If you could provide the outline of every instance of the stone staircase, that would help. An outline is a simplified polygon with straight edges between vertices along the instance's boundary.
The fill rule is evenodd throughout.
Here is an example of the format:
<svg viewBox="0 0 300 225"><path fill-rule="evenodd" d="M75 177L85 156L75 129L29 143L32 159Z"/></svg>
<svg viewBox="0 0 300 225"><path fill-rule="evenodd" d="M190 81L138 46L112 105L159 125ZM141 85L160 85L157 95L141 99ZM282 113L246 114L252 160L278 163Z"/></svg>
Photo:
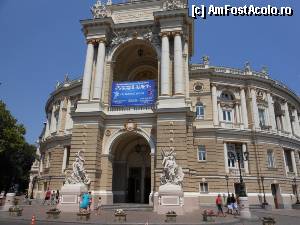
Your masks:
<svg viewBox="0 0 300 225"><path fill-rule="evenodd" d="M116 204L108 205L102 205L101 209L107 211L113 211L117 209L123 209L125 211L153 211L153 206L148 205L150 204L145 204L127 203L114 203Z"/></svg>

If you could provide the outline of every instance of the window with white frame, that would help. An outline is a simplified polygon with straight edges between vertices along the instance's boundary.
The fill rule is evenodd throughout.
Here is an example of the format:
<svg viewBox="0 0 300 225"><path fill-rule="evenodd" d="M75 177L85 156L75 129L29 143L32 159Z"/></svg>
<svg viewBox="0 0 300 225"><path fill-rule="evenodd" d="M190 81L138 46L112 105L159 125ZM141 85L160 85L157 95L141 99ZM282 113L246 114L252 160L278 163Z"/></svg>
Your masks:
<svg viewBox="0 0 300 225"><path fill-rule="evenodd" d="M201 103L197 103L196 108L196 119L204 119L204 105Z"/></svg>
<svg viewBox="0 0 300 225"><path fill-rule="evenodd" d="M292 161L291 150L284 150L284 154L286 166L287 172L294 172L293 165Z"/></svg>
<svg viewBox="0 0 300 225"><path fill-rule="evenodd" d="M200 192L203 193L208 193L208 183L206 182L201 182L200 185Z"/></svg>
<svg viewBox="0 0 300 225"><path fill-rule="evenodd" d="M233 121L232 110L233 109L223 109L223 121L228 122L232 122Z"/></svg>
<svg viewBox="0 0 300 225"><path fill-rule="evenodd" d="M268 150L267 151L267 158L268 168L275 168L275 162L274 151L270 149Z"/></svg>
<svg viewBox="0 0 300 225"><path fill-rule="evenodd" d="M205 161L207 157L206 156L206 150L205 145L199 145L198 148L198 161Z"/></svg>
<svg viewBox="0 0 300 225"><path fill-rule="evenodd" d="M265 110L266 109L261 108L258 109L259 119L259 123L261 128L266 126Z"/></svg>

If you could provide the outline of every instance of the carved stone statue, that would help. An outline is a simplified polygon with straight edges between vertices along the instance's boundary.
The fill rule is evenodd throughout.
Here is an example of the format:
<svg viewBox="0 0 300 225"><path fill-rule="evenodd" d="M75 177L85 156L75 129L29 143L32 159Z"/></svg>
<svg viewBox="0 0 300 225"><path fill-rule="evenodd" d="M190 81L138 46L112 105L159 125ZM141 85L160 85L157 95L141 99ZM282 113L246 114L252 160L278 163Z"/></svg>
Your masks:
<svg viewBox="0 0 300 225"><path fill-rule="evenodd" d="M73 169L72 175L71 173L70 177L66 178L66 183L69 184L75 184L82 183L88 185L90 184L90 180L88 177L84 168L84 163L85 161L83 157L83 151L79 151L75 156L75 161L72 165Z"/></svg>
<svg viewBox="0 0 300 225"><path fill-rule="evenodd" d="M244 69L246 73L252 72L251 71L251 67L249 62L247 61L245 64L245 65Z"/></svg>
<svg viewBox="0 0 300 225"><path fill-rule="evenodd" d="M205 65L209 65L210 61L209 56L203 56L202 58L204 66Z"/></svg>
<svg viewBox="0 0 300 225"><path fill-rule="evenodd" d="M184 174L181 167L177 165L175 155L176 157L176 153L174 153L174 150L168 151L170 152L164 152L166 151L162 150L162 157L163 173L161 176L161 183L162 185L167 184L171 184L178 185L182 186L183 178L184 178Z"/></svg>

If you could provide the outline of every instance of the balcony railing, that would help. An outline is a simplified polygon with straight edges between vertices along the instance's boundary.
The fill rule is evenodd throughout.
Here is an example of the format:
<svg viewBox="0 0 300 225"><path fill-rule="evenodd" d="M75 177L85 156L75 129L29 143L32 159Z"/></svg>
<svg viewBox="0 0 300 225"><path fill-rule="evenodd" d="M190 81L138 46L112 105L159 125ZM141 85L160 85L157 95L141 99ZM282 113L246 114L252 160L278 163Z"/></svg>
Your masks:
<svg viewBox="0 0 300 225"><path fill-rule="evenodd" d="M137 111L147 111L145 110L149 111L150 110L154 111L158 108L155 106L136 106L122 107L118 107L112 106L114 107L110 106L112 107L108 107L108 111L111 112L120 112Z"/></svg>

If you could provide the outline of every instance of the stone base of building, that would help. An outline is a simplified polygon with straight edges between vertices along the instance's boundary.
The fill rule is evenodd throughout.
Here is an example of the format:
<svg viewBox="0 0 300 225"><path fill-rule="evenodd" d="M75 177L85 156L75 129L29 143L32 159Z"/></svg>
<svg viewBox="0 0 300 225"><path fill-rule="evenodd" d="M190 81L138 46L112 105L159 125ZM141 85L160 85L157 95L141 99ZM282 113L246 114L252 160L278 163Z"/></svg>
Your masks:
<svg viewBox="0 0 300 225"><path fill-rule="evenodd" d="M65 184L61 189L61 200L58 206L59 209L63 212L78 212L79 210L79 205L80 195L83 193L88 191L88 190L85 184L79 183L81 184Z"/></svg>

